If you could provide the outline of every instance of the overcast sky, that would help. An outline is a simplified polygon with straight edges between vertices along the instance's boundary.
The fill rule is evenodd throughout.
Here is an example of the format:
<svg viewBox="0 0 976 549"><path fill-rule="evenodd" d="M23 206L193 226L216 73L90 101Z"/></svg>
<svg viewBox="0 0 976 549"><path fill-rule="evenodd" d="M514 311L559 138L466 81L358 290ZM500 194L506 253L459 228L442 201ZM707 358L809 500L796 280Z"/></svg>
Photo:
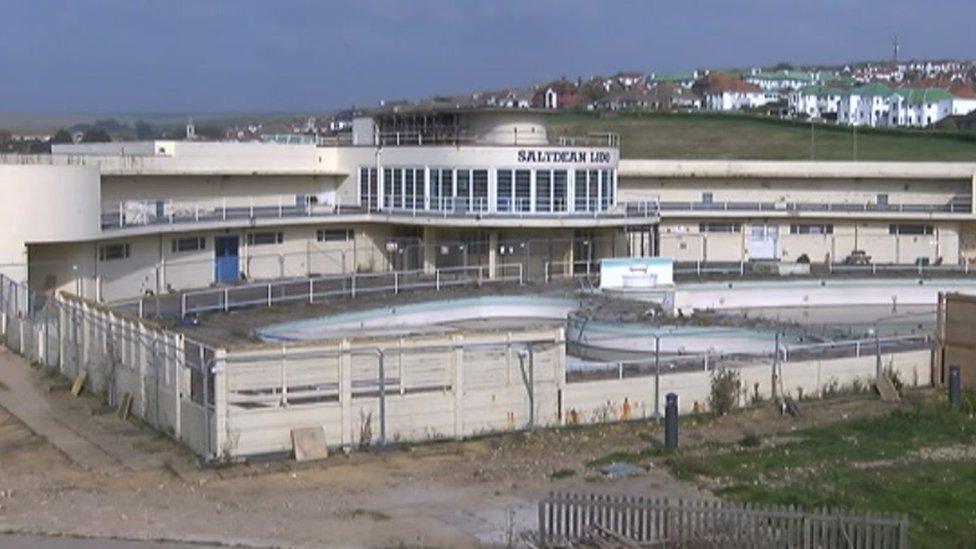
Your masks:
<svg viewBox="0 0 976 549"><path fill-rule="evenodd" d="M668 71L697 67L721 67L890 58L892 36L899 33L903 58L976 57L975 0L711 0L647 1L579 0L402 0L159 1L139 0L0 0L0 112L197 112L322 110L354 104L370 105L382 98L407 98L529 83L564 76L572 77L625 70Z"/></svg>

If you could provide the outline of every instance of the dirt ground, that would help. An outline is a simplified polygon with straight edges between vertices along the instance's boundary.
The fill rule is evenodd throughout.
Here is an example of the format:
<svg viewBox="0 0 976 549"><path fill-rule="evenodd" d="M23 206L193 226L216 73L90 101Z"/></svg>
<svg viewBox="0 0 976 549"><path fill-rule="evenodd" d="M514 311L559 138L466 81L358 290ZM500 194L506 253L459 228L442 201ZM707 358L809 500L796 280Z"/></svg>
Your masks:
<svg viewBox="0 0 976 549"><path fill-rule="evenodd" d="M290 461L270 461L203 469L196 467L184 451L167 440L147 435L145 428L113 425L115 414L102 414L82 423L81 434L93 439L110 429L133 442L133 451L143 453L146 463L164 465L85 470L71 463L62 453L0 407L0 532L182 541L268 547L368 546L463 546L507 545L535 527L537 500L549 491L609 492L674 497L710 497L695 486L678 481L646 461L647 473L631 478L609 479L585 463L617 451L636 451L661 442L663 432L658 424L644 421L595 427L567 428L505 435L462 442L449 442L337 455L316 463L297 464ZM772 407L750 410L717 419L682 418L680 438L682 446L711 441L736 441L747 433L774 434L851 417L884 413L898 404L883 404L870 397L851 397L823 403L808 403L800 420L781 416ZM72 398L63 392L50 392L52 399ZM78 406L90 408L97 404L80 399ZM37 383L51 382L38 374ZM92 414L80 408L73 413Z"/></svg>

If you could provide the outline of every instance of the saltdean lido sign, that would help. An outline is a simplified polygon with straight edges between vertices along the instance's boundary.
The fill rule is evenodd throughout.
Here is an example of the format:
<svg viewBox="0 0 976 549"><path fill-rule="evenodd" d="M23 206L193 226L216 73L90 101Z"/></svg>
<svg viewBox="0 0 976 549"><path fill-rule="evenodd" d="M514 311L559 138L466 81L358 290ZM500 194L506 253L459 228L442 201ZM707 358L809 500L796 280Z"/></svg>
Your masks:
<svg viewBox="0 0 976 549"><path fill-rule="evenodd" d="M520 149L517 153L517 162L525 164L545 163L554 164L609 164L612 160L612 156L610 152L605 150L587 150L583 149L565 150L525 149Z"/></svg>

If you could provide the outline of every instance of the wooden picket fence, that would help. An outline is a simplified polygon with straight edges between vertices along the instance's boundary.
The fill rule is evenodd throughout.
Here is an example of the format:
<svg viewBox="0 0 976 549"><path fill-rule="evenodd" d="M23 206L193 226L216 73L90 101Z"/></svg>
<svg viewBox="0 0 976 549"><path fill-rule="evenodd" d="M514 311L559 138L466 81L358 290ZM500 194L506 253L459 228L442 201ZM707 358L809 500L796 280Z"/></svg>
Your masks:
<svg viewBox="0 0 976 549"><path fill-rule="evenodd" d="M903 515L875 513L850 513L828 510L809 512L786 506L761 506L712 500L675 500L626 496L567 493L553 493L539 503L539 543L543 546L625 546L682 547L687 546L752 547L902 549L908 548L908 518Z"/></svg>

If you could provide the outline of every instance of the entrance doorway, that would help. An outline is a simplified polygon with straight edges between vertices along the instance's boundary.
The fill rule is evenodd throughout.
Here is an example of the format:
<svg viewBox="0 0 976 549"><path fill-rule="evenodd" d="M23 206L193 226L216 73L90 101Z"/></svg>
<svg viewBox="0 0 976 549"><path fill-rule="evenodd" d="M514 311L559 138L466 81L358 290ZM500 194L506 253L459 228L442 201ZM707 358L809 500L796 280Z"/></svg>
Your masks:
<svg viewBox="0 0 976 549"><path fill-rule="evenodd" d="M215 237L215 280L219 283L231 283L239 280L239 237L235 235L224 235Z"/></svg>

